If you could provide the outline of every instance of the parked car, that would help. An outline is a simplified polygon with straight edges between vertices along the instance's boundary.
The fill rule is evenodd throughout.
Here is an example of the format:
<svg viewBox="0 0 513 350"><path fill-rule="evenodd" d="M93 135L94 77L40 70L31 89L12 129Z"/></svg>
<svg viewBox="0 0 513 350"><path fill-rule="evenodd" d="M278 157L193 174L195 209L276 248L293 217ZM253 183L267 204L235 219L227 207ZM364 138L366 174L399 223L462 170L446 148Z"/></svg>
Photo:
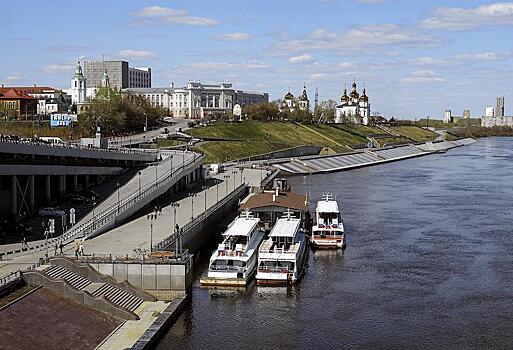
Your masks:
<svg viewBox="0 0 513 350"><path fill-rule="evenodd" d="M39 209L39 215L45 217L61 217L65 215L65 211L59 208L53 207L45 207L47 208L43 208Z"/></svg>
<svg viewBox="0 0 513 350"><path fill-rule="evenodd" d="M88 198L84 196L76 194L73 194L67 198L67 203L70 204L79 204L88 203L92 201Z"/></svg>

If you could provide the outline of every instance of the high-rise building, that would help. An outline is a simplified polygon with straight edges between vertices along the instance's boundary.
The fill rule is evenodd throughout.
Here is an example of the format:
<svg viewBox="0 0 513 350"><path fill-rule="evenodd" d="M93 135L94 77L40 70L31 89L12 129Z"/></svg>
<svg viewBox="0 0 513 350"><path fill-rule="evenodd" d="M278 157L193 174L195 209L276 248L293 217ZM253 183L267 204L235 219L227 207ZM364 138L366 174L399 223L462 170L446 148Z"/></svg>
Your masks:
<svg viewBox="0 0 513 350"><path fill-rule="evenodd" d="M452 111L449 109L448 109L444 111L444 115L443 122L446 123L452 123Z"/></svg>
<svg viewBox="0 0 513 350"><path fill-rule="evenodd" d="M495 116L499 117L503 117L504 115L505 110L504 107L504 98L503 96L499 96L498 98L497 96L497 103L495 111Z"/></svg>
<svg viewBox="0 0 513 350"><path fill-rule="evenodd" d="M471 116L470 110L464 110L463 113L463 117L464 119L468 119L472 117Z"/></svg>
<svg viewBox="0 0 513 350"><path fill-rule="evenodd" d="M495 114L495 110L493 106L487 106L485 110L485 116L488 117L493 117Z"/></svg>
<svg viewBox="0 0 513 350"><path fill-rule="evenodd" d="M84 75L87 80L87 97L95 96L96 88L101 87L105 72L108 74L110 86L117 89L134 88L151 88L151 68L132 68L127 61L84 61Z"/></svg>

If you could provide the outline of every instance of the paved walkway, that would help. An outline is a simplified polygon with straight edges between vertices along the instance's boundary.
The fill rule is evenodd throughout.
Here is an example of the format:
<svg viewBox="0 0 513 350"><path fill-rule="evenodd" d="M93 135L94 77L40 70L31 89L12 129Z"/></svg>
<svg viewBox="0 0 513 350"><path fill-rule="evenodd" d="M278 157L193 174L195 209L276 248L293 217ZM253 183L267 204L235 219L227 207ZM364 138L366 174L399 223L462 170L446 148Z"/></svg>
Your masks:
<svg viewBox="0 0 513 350"><path fill-rule="evenodd" d="M126 321L118 328L109 335L97 349L106 350L110 349L114 350L131 348L153 323L157 318L167 307L169 303L161 301L153 302L149 302L145 301L135 312L140 318L139 320L130 320Z"/></svg>
<svg viewBox="0 0 513 350"><path fill-rule="evenodd" d="M229 169L226 173L219 174L213 178L219 181L216 186L213 181L207 181L211 187L204 188L190 196L176 201L180 205L176 210L176 220L174 216L174 209L170 204L162 208L162 214L157 216L153 226L153 238L150 233L150 223L146 215L140 217L130 222L85 242L84 247L85 254L103 254L132 255L135 249L150 250L150 241L154 245L172 234L175 223L181 227L191 221L192 216L196 217L225 197L241 184L241 171ZM259 186L260 182L261 171L254 169L242 169L242 182L247 182L252 186ZM262 174L265 178L266 171Z"/></svg>
<svg viewBox="0 0 513 350"><path fill-rule="evenodd" d="M194 158L197 154L191 152L169 151L167 152L172 155L171 157L163 156L167 157L162 161L151 166L149 166L142 170L127 183L116 191L115 191L103 201L97 204L95 208L83 217L76 224L78 225L91 219L98 216L101 212L118 202L118 198L121 200L140 189L144 189L151 185L156 183L156 179L166 173L168 173L173 169L177 169ZM10 252L22 248L20 243L1 245L0 248L0 253ZM36 246L44 243L44 240L30 242L29 246Z"/></svg>
<svg viewBox="0 0 513 350"><path fill-rule="evenodd" d="M132 255L135 248L150 249L150 228L146 215L139 218L99 236L85 242L84 249L86 254L127 254ZM199 192L194 198L194 216L200 215L204 211L205 201L205 191L207 198L207 208L217 202L217 192L220 199L240 184L241 175L238 169L229 168L225 173L218 174L215 178L221 181L217 187L213 186ZM171 234L174 222L173 208L169 205L162 208L162 215L158 216L154 226L153 245ZM18 270L25 269L38 261L43 256L43 252L14 257L12 260L0 261L0 277ZM181 226L189 222L193 213L192 200L189 196L178 201L180 205L177 209L177 223ZM251 186L260 186L261 178L266 176L267 172L256 169L244 169L242 173L242 182L246 181ZM65 254L74 254L73 249L69 244L65 249ZM50 250L48 255L53 256L54 252Z"/></svg>

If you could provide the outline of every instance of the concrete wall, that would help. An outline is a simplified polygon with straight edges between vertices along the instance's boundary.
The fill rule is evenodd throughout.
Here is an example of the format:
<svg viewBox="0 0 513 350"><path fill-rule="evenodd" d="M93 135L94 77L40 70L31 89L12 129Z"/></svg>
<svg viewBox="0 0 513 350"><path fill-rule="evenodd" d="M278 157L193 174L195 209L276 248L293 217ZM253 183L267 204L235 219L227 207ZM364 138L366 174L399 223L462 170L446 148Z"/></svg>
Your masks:
<svg viewBox="0 0 513 350"><path fill-rule="evenodd" d="M239 159L239 161L250 161L263 160L283 158L298 157L302 156L317 155L319 154L323 147L317 146L309 146L306 145L302 146L298 146L286 149L268 153L258 155L245 158Z"/></svg>
<svg viewBox="0 0 513 350"><path fill-rule="evenodd" d="M185 262L156 262L142 261L138 262L134 261L124 262L120 261L100 262L89 261L89 265L102 274L111 276L118 281L128 281L131 285L143 290L160 291L174 291L186 293L192 282L193 266L193 261L192 256Z"/></svg>

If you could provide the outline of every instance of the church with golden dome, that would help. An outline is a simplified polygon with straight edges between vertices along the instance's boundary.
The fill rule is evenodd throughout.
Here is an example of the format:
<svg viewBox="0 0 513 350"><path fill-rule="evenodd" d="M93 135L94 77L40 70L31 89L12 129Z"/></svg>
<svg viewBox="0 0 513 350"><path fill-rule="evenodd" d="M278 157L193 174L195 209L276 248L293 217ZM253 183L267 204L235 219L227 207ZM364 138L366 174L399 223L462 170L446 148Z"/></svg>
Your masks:
<svg viewBox="0 0 513 350"><path fill-rule="evenodd" d="M368 96L366 94L366 90L364 87L360 95L357 91L357 85L355 80L352 85L352 90L348 96L346 87L342 96L341 97L341 103L336 106L335 123L340 123L359 124L368 125L370 121L370 105Z"/></svg>

